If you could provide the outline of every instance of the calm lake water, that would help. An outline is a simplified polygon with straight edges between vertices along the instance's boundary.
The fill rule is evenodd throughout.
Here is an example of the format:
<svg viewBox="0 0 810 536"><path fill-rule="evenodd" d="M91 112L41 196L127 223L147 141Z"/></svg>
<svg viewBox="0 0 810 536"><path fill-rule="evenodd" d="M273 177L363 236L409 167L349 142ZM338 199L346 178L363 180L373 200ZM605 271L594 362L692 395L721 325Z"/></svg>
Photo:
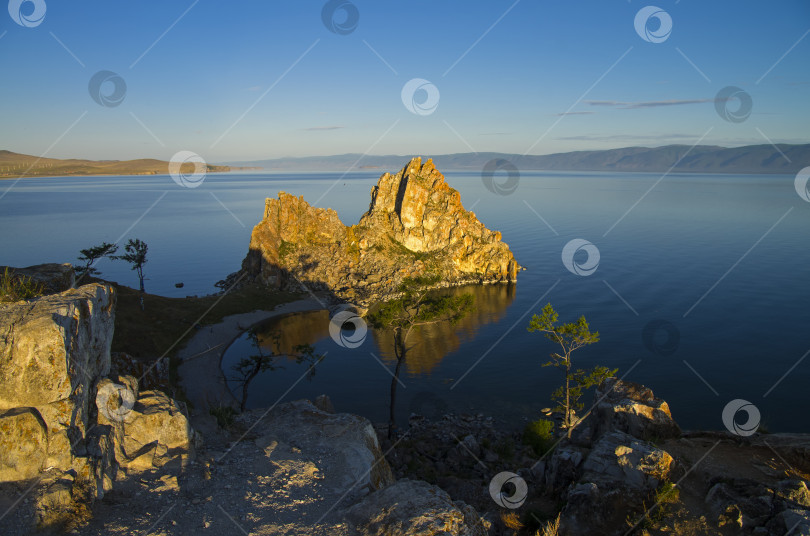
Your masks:
<svg viewBox="0 0 810 536"><path fill-rule="evenodd" d="M478 311L455 328L438 326L421 335L400 380L397 412L403 420L412 411L485 412L518 425L549 405L548 395L560 381L558 370L540 367L554 347L540 335L525 331L531 314L550 301L566 322L584 314L602 341L574 354L582 368L600 364L618 368L620 376L646 384L670 403L674 417L685 428L722 429L721 410L733 399L746 399L757 406L769 431L810 431L806 388L810 379L810 333L810 205L796 195L792 176L670 175L655 185L661 174L555 173L524 173L514 194L499 196L486 189L477 173L447 173L447 179L488 228L500 230L524 270L516 285L473 287ZM344 223L354 224L368 207L370 190L381 171L348 174L213 174L197 189L179 188L168 176L126 177L36 178L19 181L0 201L0 264L19 265L74 261L79 248L138 236L149 244L146 291L171 296L211 293L215 282L239 268L247 249L251 228L261 218L265 198L283 190L335 209ZM392 367L390 340L370 332L364 343L356 349L342 348L328 336L328 315L316 313L288 318L265 328L289 333L285 345L309 342L327 355L311 380L298 381L304 369L293 362L255 379L249 404L262 407L284 400L329 394L338 410L356 412L376 421L386 421ZM560 255L564 246L573 239L586 239L600 251L599 267L587 277L566 270ZM108 279L135 286L138 279L124 264L102 261L98 267ZM245 337L229 349L223 369L252 351ZM573 262L584 264L587 254L580 250ZM0 195L12 182L2 181Z"/></svg>

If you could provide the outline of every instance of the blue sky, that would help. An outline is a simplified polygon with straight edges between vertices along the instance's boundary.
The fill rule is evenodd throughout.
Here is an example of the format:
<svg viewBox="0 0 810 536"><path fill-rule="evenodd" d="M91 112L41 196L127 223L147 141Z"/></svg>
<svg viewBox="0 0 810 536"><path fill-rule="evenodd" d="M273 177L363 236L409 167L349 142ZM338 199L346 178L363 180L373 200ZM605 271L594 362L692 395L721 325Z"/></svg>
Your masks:
<svg viewBox="0 0 810 536"><path fill-rule="evenodd" d="M647 42L633 27L637 12L650 4L636 0L565 1L557 0L403 2L351 0L360 18L352 31L332 33L322 21L324 1L247 1L231 4L209 0L124 2L37 0L46 9L42 22L29 28L18 24L6 10L0 12L0 60L2 64L0 148L36 155L101 159L156 158L167 160L182 149L199 153L207 162L346 153L429 155L473 150L539 154L629 146L702 143L732 146L771 142L804 143L810 142L810 1L798 0L768 2L736 1L654 0L672 20L672 30L663 42ZM715 109L714 97L726 86L736 86L752 97L751 115L738 124L722 119ZM92 100L87 84L102 69L116 73L127 86L119 106L103 106ZM427 79L436 89L439 104L425 116L409 112L400 92L413 78ZM114 84L108 80L96 94L110 95ZM23 1L23 15L30 17L36 5ZM334 21L341 25L347 12L337 8ZM659 32L657 18L641 28ZM418 105L427 95L421 90L414 95Z"/></svg>

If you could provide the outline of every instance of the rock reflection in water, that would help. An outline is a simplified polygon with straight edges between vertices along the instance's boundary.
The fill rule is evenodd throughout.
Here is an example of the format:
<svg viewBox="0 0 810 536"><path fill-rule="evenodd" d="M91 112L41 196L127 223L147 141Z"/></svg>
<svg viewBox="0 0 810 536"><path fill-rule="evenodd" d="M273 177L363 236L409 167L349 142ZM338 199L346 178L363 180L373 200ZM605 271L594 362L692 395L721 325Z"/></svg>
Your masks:
<svg viewBox="0 0 810 536"><path fill-rule="evenodd" d="M408 352L405 366L409 375L429 375L445 356L459 348L462 342L474 338L481 326L499 321L515 298L515 284L489 284L487 285L470 285L448 289L444 291L456 295L467 293L474 295L474 310L455 325L445 322L424 326L412 332L408 340L408 347L412 349ZM397 364L393 349L393 334L389 331L374 330L374 338L381 357L392 365Z"/></svg>
<svg viewBox="0 0 810 536"><path fill-rule="evenodd" d="M457 350L463 341L473 339L481 327L500 320L515 297L515 284L491 284L487 285L470 285L448 289L442 291L454 294L471 293L474 297L474 309L455 326L446 322L424 326L411 333L407 345L412 348L408 353L405 369L409 375L429 375L446 355ZM305 344L315 345L319 341L329 337L329 313L325 309L291 314L265 321L254 328L260 345L266 351L271 351L280 356L292 353L296 345ZM377 348L375 353L391 365L397 364L393 349L393 337L392 332L373 330L373 338ZM274 333L279 336L277 346L274 340Z"/></svg>
<svg viewBox="0 0 810 536"><path fill-rule="evenodd" d="M313 346L319 341L329 336L329 312L325 310L317 310L290 314L268 320L254 327L259 344L262 349L280 356L294 353L294 348L298 345L308 344Z"/></svg>

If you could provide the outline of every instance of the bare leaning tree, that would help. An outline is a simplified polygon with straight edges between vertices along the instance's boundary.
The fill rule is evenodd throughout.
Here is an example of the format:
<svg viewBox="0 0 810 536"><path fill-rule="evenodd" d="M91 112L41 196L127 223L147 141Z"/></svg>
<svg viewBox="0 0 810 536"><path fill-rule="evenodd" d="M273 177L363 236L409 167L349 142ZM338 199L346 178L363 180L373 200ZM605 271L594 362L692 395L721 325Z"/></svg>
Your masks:
<svg viewBox="0 0 810 536"><path fill-rule="evenodd" d="M263 350L257 330L253 328L248 331L252 346L256 349L256 353L242 359L230 368L237 374L229 378L241 389L240 411L244 411L246 407L250 383L262 372L275 370L284 367L278 363L279 358L284 357L285 355L277 353L281 336L278 332L274 332L269 335L270 342L268 351ZM324 358L326 354L316 354L313 346L306 344L294 346L293 352L286 354L287 357L293 358L298 365L304 363L308 364L307 379L314 377L316 365Z"/></svg>
<svg viewBox="0 0 810 536"><path fill-rule="evenodd" d="M147 261L146 255L148 251L148 247L146 243L137 238L135 239L130 239L125 246L125 254L111 257L116 260L123 260L131 264L131 269L136 271L139 279L140 291L140 305L142 310L144 310L144 295L145 293L143 267Z"/></svg>
<svg viewBox="0 0 810 536"><path fill-rule="evenodd" d="M97 261L105 257L111 257L118 249L117 245L104 242L100 245L80 250L80 256L76 259L84 264L74 265L74 270L78 276L77 283L87 276L99 275L101 273L93 266Z"/></svg>
<svg viewBox="0 0 810 536"><path fill-rule="evenodd" d="M408 338L414 330L426 325L442 322L457 323L473 309L473 297L470 293L457 296L436 293L429 290L440 281L439 275L405 278L398 288L399 297L385 302L373 313L366 318L374 328L392 332L394 340L393 345L397 363L391 385L389 425L388 436L390 440L396 432L395 415L395 406L397 385L402 364L406 361L407 353L412 347L408 347Z"/></svg>

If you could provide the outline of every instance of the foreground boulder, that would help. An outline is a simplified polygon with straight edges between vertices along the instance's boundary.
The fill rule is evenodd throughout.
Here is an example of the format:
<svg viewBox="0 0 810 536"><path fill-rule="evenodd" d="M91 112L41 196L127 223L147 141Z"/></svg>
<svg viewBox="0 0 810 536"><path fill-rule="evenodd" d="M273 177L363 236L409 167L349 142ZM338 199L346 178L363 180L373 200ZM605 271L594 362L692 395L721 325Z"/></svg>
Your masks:
<svg viewBox="0 0 810 536"><path fill-rule="evenodd" d="M119 380L123 383L117 384L106 378L99 382L99 392L96 403L99 410L98 420L101 425L109 426L113 431L116 460L121 468L136 472L162 467L170 462L175 461L182 466L193 454L193 440L194 434L186 414L177 402L160 391L149 391L139 392L136 379L130 375Z"/></svg>
<svg viewBox="0 0 810 536"><path fill-rule="evenodd" d="M42 528L69 525L85 516L91 503L111 490L120 469L150 469L191 454L190 441L192 432L180 407L160 391L138 392L138 380L127 375L116 384L109 379L115 315L116 293L110 285L94 283L27 300L0 304L0 487L7 490L21 485L31 496L35 510L29 520ZM40 269L13 269L41 282L46 293L73 283L74 277L68 265L47 265Z"/></svg>
<svg viewBox="0 0 810 536"><path fill-rule="evenodd" d="M473 508L461 502L453 502L448 494L441 489L426 482L403 479L388 487L370 495L347 511L346 518L355 526L358 533L367 536L487 536L490 523L481 518Z"/></svg>
<svg viewBox="0 0 810 536"><path fill-rule="evenodd" d="M386 487L394 482L393 474L380 449L375 431L367 419L351 414L339 414L320 409L306 399L278 406L267 416L268 422L272 424L264 435L255 441L270 457L275 451L282 452L286 446L293 446L302 451L305 447L309 456L323 456L328 454L330 458L329 482L333 488L347 489L347 496L357 496Z"/></svg>
<svg viewBox="0 0 810 536"><path fill-rule="evenodd" d="M619 431L624 432L636 438L660 440L680 437L682 431L673 419L667 402L654 396L653 391L642 385L610 377L597 387L594 397L596 406L593 412L592 425L595 429L594 436L596 438L611 431Z"/></svg>
<svg viewBox="0 0 810 536"><path fill-rule="evenodd" d="M252 231L249 252L242 265L242 273L250 279L276 287L299 289L301 282L311 290L329 290L340 299L367 306L383 296L392 293L404 277L434 273L440 275L444 284L514 282L520 268L508 246L501 241L501 234L488 229L470 212L462 206L459 192L449 186L430 160L423 164L420 158L414 158L396 175L384 174L372 190L370 207L357 225L348 227L341 222L334 210L312 207L304 200L280 191L278 199L267 199L263 219Z"/></svg>
<svg viewBox="0 0 810 536"><path fill-rule="evenodd" d="M97 379L109 373L114 317L115 295L111 286L99 284L92 284L28 302L19 302L0 306L0 411L6 412L2 420L15 419L15 423L0 428L0 443L16 443L22 430L29 430L33 439L39 435L34 430L37 419L47 435L46 440L40 443L32 442L30 455L16 461L15 471L20 475L35 474L43 465L69 470L76 458L88 457L88 430L94 425L93 404ZM3 451L10 452L11 445L4 445ZM20 411L31 417L23 419ZM19 464L29 463L26 469Z"/></svg>

